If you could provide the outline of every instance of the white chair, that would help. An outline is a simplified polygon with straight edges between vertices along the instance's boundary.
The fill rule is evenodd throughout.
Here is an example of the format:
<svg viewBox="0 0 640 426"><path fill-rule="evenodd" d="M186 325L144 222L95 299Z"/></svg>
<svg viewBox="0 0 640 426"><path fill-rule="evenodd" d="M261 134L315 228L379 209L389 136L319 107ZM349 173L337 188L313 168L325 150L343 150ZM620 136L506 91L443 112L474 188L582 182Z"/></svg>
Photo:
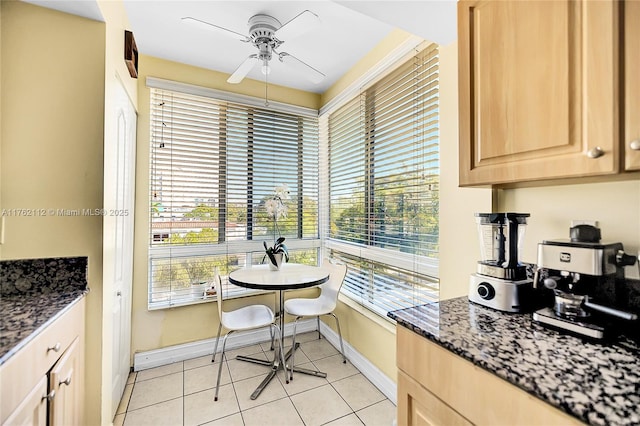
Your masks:
<svg viewBox="0 0 640 426"><path fill-rule="evenodd" d="M347 271L346 265L335 265L325 260L322 267L330 270L329 280L319 286L321 290L320 296L316 298L296 298L285 301L284 308L285 312L296 317L294 324L292 347L295 349L296 328L298 320L303 317L313 316L317 317L318 327L319 334L319 317L323 315L330 315L334 317L336 321L340 342L341 352L343 359L343 363L346 363L339 320L333 312L336 308L338 296ZM290 380L293 380L294 357L295 351L293 350L291 355L290 372Z"/></svg>
<svg viewBox="0 0 640 426"><path fill-rule="evenodd" d="M227 312L223 311L222 283L218 274L214 278L216 285L217 300L220 323L212 360L214 363L222 327L229 330L224 337L216 386L214 401L218 401L218 395L227 337L232 333L236 331L242 331L266 327L270 327L271 336L277 335L279 342L279 354L283 367L285 364L284 353L282 343L279 337L280 335L279 327L275 324L275 316L273 311L266 305L251 305Z"/></svg>

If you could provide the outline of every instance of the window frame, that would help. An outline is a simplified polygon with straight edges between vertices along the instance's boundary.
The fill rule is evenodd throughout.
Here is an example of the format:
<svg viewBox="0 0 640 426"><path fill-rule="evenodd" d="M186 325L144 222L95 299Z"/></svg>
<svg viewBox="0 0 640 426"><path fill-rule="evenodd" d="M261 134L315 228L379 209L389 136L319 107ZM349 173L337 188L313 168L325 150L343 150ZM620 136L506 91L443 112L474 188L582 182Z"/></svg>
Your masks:
<svg viewBox="0 0 640 426"><path fill-rule="evenodd" d="M337 101L320 110L321 146L321 182L326 182L321 191L323 203L323 219L321 231L321 238L323 242L323 255L340 257L342 255L359 257L377 265L405 268L423 276L428 280L433 280L432 298L425 299L417 298L415 304L430 303L439 300L439 258L422 258L418 262L415 255L397 256L398 252L390 253L383 249L365 244L351 243L330 237L330 219L329 209L330 203L329 172L329 117L333 113L354 100L354 97L362 96L366 91L420 51L431 46L440 49L436 44L422 41L418 42L411 47L405 46L401 49L406 53L402 56L395 52L393 61L387 61L384 66L379 68L351 86L342 93ZM369 310L391 322L393 322L380 307L365 301L363 295L351 292L348 285L343 285L342 290L343 294ZM355 276L355 272L349 271L346 280L350 279L349 275ZM440 138L438 130L438 144ZM362 124L366 127L367 121ZM364 146L369 146L367 141Z"/></svg>
<svg viewBox="0 0 640 426"><path fill-rule="evenodd" d="M227 271L257 263L264 253L263 239L253 239L249 225L243 240L227 240L225 230L226 219L221 221L225 214L219 207L218 228L218 242L213 244L177 245L154 245L152 212L149 213L149 234L146 241L148 252L148 309L153 310L200 303L215 300L215 296L209 297L184 297L166 302L153 301L154 262L166 259L200 258L218 256L227 257ZM318 192L319 176L316 163L315 177L304 176L298 171L295 177L300 193L294 202L297 214L297 233L295 237L287 235L287 246L291 254L304 252L313 256L314 250L316 265L320 256L320 242L318 218L320 205ZM300 120L315 120L315 149L318 151L317 110L270 101L266 108L262 99L151 77L147 77L147 85L151 90L158 89L188 95L202 96L222 103L227 102L242 107L246 107L248 111L256 109L264 111L295 116ZM310 185L312 195L315 184L315 208L316 212L315 229L311 228L312 237L302 226L303 214L307 207L303 201ZM225 298L243 297L253 294L270 293L265 291L245 289L228 283L226 273L222 278L225 291ZM299 170L303 165L303 142L298 128L297 147L297 165L292 168ZM153 175L151 154L154 140L151 127L149 143L150 157L149 176ZM248 198L247 205L247 223L251 220L251 209L256 206ZM229 258L238 255L242 262L234 267L229 266ZM225 160L220 177L224 171L224 180L228 177ZM151 178L148 191L151 198L153 189ZM317 164L318 156L316 152L313 159ZM149 103L154 97L150 91ZM150 113L150 127L153 120ZM222 196L227 196L222 189Z"/></svg>

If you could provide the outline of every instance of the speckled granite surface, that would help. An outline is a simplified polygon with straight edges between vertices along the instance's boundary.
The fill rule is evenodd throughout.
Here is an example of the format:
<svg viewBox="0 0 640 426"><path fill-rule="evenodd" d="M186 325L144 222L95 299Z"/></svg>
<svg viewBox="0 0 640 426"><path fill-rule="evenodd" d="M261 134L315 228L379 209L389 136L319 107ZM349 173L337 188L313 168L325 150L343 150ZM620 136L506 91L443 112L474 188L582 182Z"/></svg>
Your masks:
<svg viewBox="0 0 640 426"><path fill-rule="evenodd" d="M87 257L71 257L69 258L57 258L5 261L0 261L0 366L5 362L52 322L84 296L88 290L87 283Z"/></svg>
<svg viewBox="0 0 640 426"><path fill-rule="evenodd" d="M587 423L597 425L640 425L640 347L633 341L624 339L612 344L589 343L578 338L548 329L532 322L530 314L506 314L470 303L466 296L437 303L390 312L388 316L396 320L399 326L404 326L475 364Z"/></svg>

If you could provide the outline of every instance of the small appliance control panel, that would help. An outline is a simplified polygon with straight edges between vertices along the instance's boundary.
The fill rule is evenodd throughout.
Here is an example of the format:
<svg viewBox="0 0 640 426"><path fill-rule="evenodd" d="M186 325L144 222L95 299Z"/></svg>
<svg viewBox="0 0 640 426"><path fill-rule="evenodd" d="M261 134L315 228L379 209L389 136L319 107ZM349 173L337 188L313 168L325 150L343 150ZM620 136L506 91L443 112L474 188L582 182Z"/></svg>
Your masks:
<svg viewBox="0 0 640 426"><path fill-rule="evenodd" d="M468 298L472 302L494 309L507 312L522 312L526 309L527 297L532 286L532 280L509 281L479 274L472 274L470 278Z"/></svg>
<svg viewBox="0 0 640 426"><path fill-rule="evenodd" d="M487 282L481 282L481 283L477 285L477 290L476 288L477 293L482 299L486 300L490 300L494 298L495 296L495 290L493 286L489 283Z"/></svg>

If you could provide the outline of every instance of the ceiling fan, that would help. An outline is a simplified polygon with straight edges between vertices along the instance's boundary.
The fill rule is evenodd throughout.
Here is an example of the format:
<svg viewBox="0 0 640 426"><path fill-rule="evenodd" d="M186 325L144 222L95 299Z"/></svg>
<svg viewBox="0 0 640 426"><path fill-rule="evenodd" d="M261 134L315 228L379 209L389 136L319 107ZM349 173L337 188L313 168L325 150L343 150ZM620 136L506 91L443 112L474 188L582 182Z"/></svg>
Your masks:
<svg viewBox="0 0 640 426"><path fill-rule="evenodd" d="M251 17L248 22L249 30L249 35L244 35L229 29L191 17L182 18L183 22L202 28L239 39L240 41L250 43L258 49L258 53L251 55L244 60L227 80L228 83L240 83L244 78L256 65L260 64L262 73L268 75L270 71L269 63L275 53L279 60L297 70L312 82L318 84L326 77L323 73L290 54L286 52L276 50L288 39L294 38L318 26L320 22L319 17L309 10L305 10L283 25L274 17L264 14L258 14Z"/></svg>

